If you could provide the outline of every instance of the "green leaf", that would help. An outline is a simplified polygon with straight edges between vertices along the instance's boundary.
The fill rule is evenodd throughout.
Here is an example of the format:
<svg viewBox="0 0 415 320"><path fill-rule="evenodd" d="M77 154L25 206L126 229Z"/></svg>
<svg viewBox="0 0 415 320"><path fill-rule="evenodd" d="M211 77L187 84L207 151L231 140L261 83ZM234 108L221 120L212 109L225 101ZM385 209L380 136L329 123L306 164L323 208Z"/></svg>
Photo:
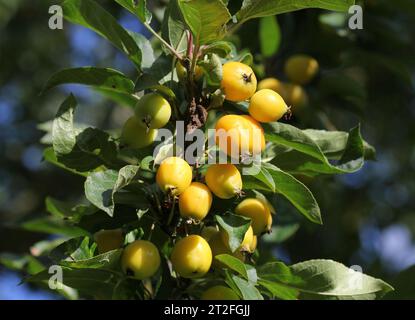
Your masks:
<svg viewBox="0 0 415 320"><path fill-rule="evenodd" d="M120 286L125 283L123 275L112 271L99 269L73 269L65 267L62 267L62 276L63 284L69 287L79 290L80 293L98 299L112 299L115 288ZM47 284L53 274L49 273L47 269L26 279L26 282L43 283ZM124 299L133 297L135 295L125 295Z"/></svg>
<svg viewBox="0 0 415 320"><path fill-rule="evenodd" d="M221 0L178 0L178 3L184 18L186 22L193 34L195 44L200 45L207 44L220 39L226 34L226 23L230 20L231 16L228 10Z"/></svg>
<svg viewBox="0 0 415 320"><path fill-rule="evenodd" d="M22 223L21 228L31 231L36 232L59 235L65 235L63 236L73 237L89 235L89 233L84 230L79 228L72 224L59 218L53 217L47 217L43 218L39 218L27 221Z"/></svg>
<svg viewBox="0 0 415 320"><path fill-rule="evenodd" d="M85 172L81 172L74 169L72 169L66 166L57 160L55 153L52 147L51 147L44 149L43 156L44 160L58 167L68 171L75 174L79 175L83 177L87 177L89 173Z"/></svg>
<svg viewBox="0 0 415 320"><path fill-rule="evenodd" d="M72 93L62 104L53 122L52 136L53 140L53 148L56 155L56 159L65 166L80 172L89 171L103 165L110 167L115 167L119 164L116 158L117 152L117 146L110 136L106 133L98 129L92 128L87 128L82 131L74 127L73 121L74 119L74 112L77 103Z"/></svg>
<svg viewBox="0 0 415 320"><path fill-rule="evenodd" d="M74 261L69 260L60 262L60 265L72 268L80 269L89 268L96 269L115 270L119 269L120 260L122 253L123 249L116 249L118 250L113 250L96 256L91 258L85 259L81 259Z"/></svg>
<svg viewBox="0 0 415 320"><path fill-rule="evenodd" d="M276 187L275 182L272 176L265 166L264 164L255 164L247 168L246 166L244 169L244 176L245 180L248 176L253 176L259 181L265 185L265 190L269 190L273 192L276 192ZM259 185L255 184L251 185L252 181L251 183L244 184L244 189L255 189L256 187L257 186L262 189L261 185Z"/></svg>
<svg viewBox="0 0 415 320"><path fill-rule="evenodd" d="M54 74L47 82L42 92L44 92L54 87L64 84L72 83L73 84L80 84L105 89L116 92L131 94L134 92L134 82L130 79L120 72L112 69L91 67L83 67L79 68L64 69Z"/></svg>
<svg viewBox="0 0 415 320"><path fill-rule="evenodd" d="M219 225L228 235L229 240L228 245L232 252L235 252L239 248L250 225L250 219L240 215L230 214L229 215L223 216L216 215L215 218Z"/></svg>
<svg viewBox="0 0 415 320"><path fill-rule="evenodd" d="M102 95L107 98L113 101L117 104L123 106L134 108L139 100L139 98L133 94L127 94L119 92L115 92L112 90L105 89L101 88L93 88L94 90Z"/></svg>
<svg viewBox="0 0 415 320"><path fill-rule="evenodd" d="M158 57L150 67L143 70L143 74L138 78L136 85L136 91L141 91L147 89L156 85L163 84L171 80L172 56L170 55L167 56L163 54Z"/></svg>
<svg viewBox="0 0 415 320"><path fill-rule="evenodd" d="M301 0L244 0L241 9L237 12L236 16L239 25L251 19L256 18L275 15L308 8L318 8L336 11L348 11L349 7L356 2L353 0L311 0L307 1Z"/></svg>
<svg viewBox="0 0 415 320"><path fill-rule="evenodd" d="M346 267L342 264L331 260L324 260L321 259L302 262L288 267L280 262L268 263L258 269L258 274L261 280L263 279L278 283L301 292L303 298L322 299L336 298L339 299L372 299L379 298L393 289L390 285L379 279L374 278Z"/></svg>
<svg viewBox="0 0 415 320"><path fill-rule="evenodd" d="M232 51L232 44L226 41L216 41L208 45L203 49L203 53L206 54L213 53L218 55L219 57L224 58L228 58L230 55Z"/></svg>
<svg viewBox="0 0 415 320"><path fill-rule="evenodd" d="M201 66L204 71L208 84L213 86L218 85L220 85L222 78L222 64L221 60L218 55L214 54L210 54L204 57L206 58L200 62L199 61L199 66Z"/></svg>
<svg viewBox="0 0 415 320"><path fill-rule="evenodd" d="M105 170L107 171L97 172L91 173L88 177L85 182L85 194L87 199L94 205L98 208L106 212L108 215L113 216L114 207L113 196L113 189L118 177L118 172L114 170Z"/></svg>
<svg viewBox="0 0 415 320"><path fill-rule="evenodd" d="M239 259L227 254L219 254L221 255L216 255L215 258L228 268L236 272L247 280L251 282L256 283L257 280L256 269L249 265L244 264L243 262L239 260Z"/></svg>
<svg viewBox="0 0 415 320"><path fill-rule="evenodd" d="M258 282L259 284L270 292L273 298L278 298L284 300L297 300L299 294L298 290L293 289L282 285L278 283L266 280L259 280Z"/></svg>
<svg viewBox="0 0 415 320"><path fill-rule="evenodd" d="M115 0L116 2L138 17L142 23L147 23L148 25L151 21L152 17L151 13L147 8L147 1L145 0Z"/></svg>
<svg viewBox="0 0 415 320"><path fill-rule="evenodd" d="M250 282L235 275L231 275L232 279L235 284L241 293L244 300L264 300L263 297L254 284Z"/></svg>
<svg viewBox="0 0 415 320"><path fill-rule="evenodd" d="M215 256L215 258L228 268L236 272L242 276L246 279L248 279L248 276L247 271L243 262L239 260L239 259L227 254L220 254Z"/></svg>
<svg viewBox="0 0 415 320"><path fill-rule="evenodd" d="M275 183L275 190L289 200L299 212L303 214L306 218L315 223L322 224L321 213L318 204L311 191L302 183L291 175L270 164L265 163L262 164L263 170L267 170ZM244 175L244 189L260 189L270 191L274 191L264 184L262 186L251 182L253 178L262 181L260 177Z"/></svg>
<svg viewBox="0 0 415 320"><path fill-rule="evenodd" d="M45 201L46 210L54 216L62 219L69 220L76 223L80 221L83 216L93 214L97 212L96 208L92 206L80 205L74 206L66 202L60 201L56 199L50 198L52 197L47 197Z"/></svg>
<svg viewBox="0 0 415 320"><path fill-rule="evenodd" d="M346 148L349 138L349 133L342 131L332 131L309 129L303 130L319 147L326 157L330 159L340 159ZM373 146L363 140L364 151L364 155L366 160L374 160L376 157L376 152Z"/></svg>
<svg viewBox="0 0 415 320"><path fill-rule="evenodd" d="M127 165L118 172L113 170L109 170L91 173L86 180L85 185L85 194L87 199L98 208L106 212L110 216L112 217L114 213L115 202L115 194L130 184L138 173L139 166ZM137 200L141 197L135 196Z"/></svg>
<svg viewBox="0 0 415 320"><path fill-rule="evenodd" d="M174 48L175 48L178 53L182 53L186 51L187 47L187 36L186 32L187 28L186 24L184 22L177 0L170 0L165 13L161 29L161 33L163 38ZM170 50L166 50L166 54L170 54Z"/></svg>
<svg viewBox="0 0 415 320"><path fill-rule="evenodd" d="M270 57L277 53L281 42L281 31L279 25L275 16L267 16L269 17L264 17L260 19L259 26L259 36L261 51L264 57Z"/></svg>
<svg viewBox="0 0 415 320"><path fill-rule="evenodd" d="M142 56L141 69L148 68L154 63L155 59L155 54L150 41L144 35L128 30L128 32L135 42L141 51L142 52Z"/></svg>
<svg viewBox="0 0 415 320"><path fill-rule="evenodd" d="M93 0L65 0L62 5L63 7L64 17L70 22L84 26L94 31L111 42L116 47L125 53L139 70L141 67L142 53L134 40L126 30L118 24L116 19Z"/></svg>
<svg viewBox="0 0 415 320"><path fill-rule="evenodd" d="M96 248L96 244L92 241L90 237L86 236L79 236L67 240L62 243L53 249L49 254L50 259L57 263L64 260L73 260L71 261L84 260L89 259L93 257Z"/></svg>
<svg viewBox="0 0 415 320"><path fill-rule="evenodd" d="M264 125L265 135L266 139L276 144L290 148L294 151L283 153L277 156L272 162L287 171L295 173L308 173L306 172L325 174L339 174L355 172L362 168L364 161L364 155L365 151L363 141L360 132L360 126L355 127L350 131L346 145L342 155L337 164L331 164L318 145L307 133L291 125L276 122Z"/></svg>

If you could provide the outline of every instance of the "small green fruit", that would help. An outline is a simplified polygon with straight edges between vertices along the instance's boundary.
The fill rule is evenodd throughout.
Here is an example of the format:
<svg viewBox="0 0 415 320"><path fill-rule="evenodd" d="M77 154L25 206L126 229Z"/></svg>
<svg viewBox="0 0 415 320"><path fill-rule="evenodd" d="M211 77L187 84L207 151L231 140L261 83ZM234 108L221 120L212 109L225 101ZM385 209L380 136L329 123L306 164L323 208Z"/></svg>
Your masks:
<svg viewBox="0 0 415 320"><path fill-rule="evenodd" d="M147 129L141 125L139 119L133 116L127 120L123 128L121 137L121 141L127 145L132 148L142 148L151 145L155 141L158 132L157 129Z"/></svg>
<svg viewBox="0 0 415 320"><path fill-rule="evenodd" d="M135 114L138 119L140 124L145 128L152 129L157 129L163 127L167 124L170 119L171 115L171 107L168 101L160 95L155 93L151 93L143 96L138 102L135 108Z"/></svg>

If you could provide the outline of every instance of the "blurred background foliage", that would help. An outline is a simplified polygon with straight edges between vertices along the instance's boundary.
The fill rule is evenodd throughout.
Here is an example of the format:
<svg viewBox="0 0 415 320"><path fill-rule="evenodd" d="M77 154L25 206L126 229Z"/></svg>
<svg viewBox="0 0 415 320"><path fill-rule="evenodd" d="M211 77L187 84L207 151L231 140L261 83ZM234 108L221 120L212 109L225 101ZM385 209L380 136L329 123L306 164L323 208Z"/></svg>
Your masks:
<svg viewBox="0 0 415 320"><path fill-rule="evenodd" d="M250 51L254 57L254 67L259 78L274 77L284 80L283 68L286 58L295 53L308 53L319 61L321 68L318 78L305 87L311 103L289 121L298 127L346 131L361 122L363 135L377 150L377 161L369 163L358 173L328 178L304 179L316 196L322 210L324 226L315 226L297 215L284 203L280 203L273 235L262 246L269 249L268 254L290 263L316 258L334 259L348 266L359 265L366 274L381 278L395 286L396 292L385 298L415 298L415 249L415 126L414 74L415 70L415 3L411 0L368 0L360 2L364 9L364 30L349 30L347 14L310 10L250 21L231 37L238 47ZM133 66L108 43L89 30L65 22L63 31L48 29L49 9L56 1L0 0L0 253L0 260L10 268L0 270L0 299L26 298L37 299L56 298L52 294L22 285L18 287L22 274L10 270L25 269L28 273L37 271L39 262L29 257L40 249L42 243L32 246L41 239L54 239L54 225L49 226L48 233L38 232L34 222L24 227L17 227L18 223L42 217L45 211L45 197L51 196L57 199L79 201L83 193L83 179L66 173L42 161L44 131L65 96L72 91L82 105L77 114L78 121L107 129L119 129L131 113L128 108L118 105L87 89L68 85L39 96L43 85L54 72L63 68L90 65L115 68L132 75ZM112 1L102 0L102 4L114 15L125 28L148 35L136 19ZM147 1L155 14L154 27L158 26L166 1ZM236 12L242 1L236 0L229 2Z"/></svg>

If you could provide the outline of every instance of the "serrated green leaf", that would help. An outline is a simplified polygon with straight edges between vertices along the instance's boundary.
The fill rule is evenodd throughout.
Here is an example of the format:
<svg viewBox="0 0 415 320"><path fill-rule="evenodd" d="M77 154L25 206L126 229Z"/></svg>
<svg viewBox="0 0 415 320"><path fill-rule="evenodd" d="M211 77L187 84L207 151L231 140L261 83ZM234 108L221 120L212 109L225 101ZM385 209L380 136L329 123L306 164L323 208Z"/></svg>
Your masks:
<svg viewBox="0 0 415 320"><path fill-rule="evenodd" d="M216 40L220 40L226 33L226 23L230 20L231 16L228 10L221 0L178 0L178 3L184 18L186 22L193 34L194 38L194 43L198 45L208 44Z"/></svg>
<svg viewBox="0 0 415 320"><path fill-rule="evenodd" d="M292 151L279 154L272 162L287 171L294 173L299 173L340 174L355 172L362 168L364 161L364 155L365 151L363 141L360 132L360 126L353 128L349 133L347 142L339 161L335 164L330 163L328 159L324 154L317 143L306 132L290 125L276 122L269 124L264 124L265 136L267 140L279 145L291 148Z"/></svg>
<svg viewBox="0 0 415 320"><path fill-rule="evenodd" d="M258 273L260 278L300 291L303 298L324 299L334 298L341 299L372 299L379 298L393 289L390 285L379 279L374 278L349 268L340 263L330 260L318 259L320 260L311 260L295 264L289 267L280 262L268 263L258 269Z"/></svg>

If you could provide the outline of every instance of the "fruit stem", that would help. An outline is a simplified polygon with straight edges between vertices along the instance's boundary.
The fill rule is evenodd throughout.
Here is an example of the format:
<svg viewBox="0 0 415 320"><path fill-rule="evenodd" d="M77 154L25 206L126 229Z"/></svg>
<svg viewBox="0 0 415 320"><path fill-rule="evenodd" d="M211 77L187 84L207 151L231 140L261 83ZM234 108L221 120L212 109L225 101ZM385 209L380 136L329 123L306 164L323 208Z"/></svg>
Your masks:
<svg viewBox="0 0 415 320"><path fill-rule="evenodd" d="M168 48L177 59L181 61L183 58L176 50L175 48L174 48L159 35L148 23L144 23L144 26L164 45Z"/></svg>
<svg viewBox="0 0 415 320"><path fill-rule="evenodd" d="M172 203L173 201L172 205L169 215L167 222L167 224L169 227L171 223L174 215L175 210L175 206L176 202L174 196L172 196Z"/></svg>
<svg viewBox="0 0 415 320"><path fill-rule="evenodd" d="M150 228L149 234L148 237L148 239L146 240L151 241L152 235L155 228L155 222L153 222Z"/></svg>

